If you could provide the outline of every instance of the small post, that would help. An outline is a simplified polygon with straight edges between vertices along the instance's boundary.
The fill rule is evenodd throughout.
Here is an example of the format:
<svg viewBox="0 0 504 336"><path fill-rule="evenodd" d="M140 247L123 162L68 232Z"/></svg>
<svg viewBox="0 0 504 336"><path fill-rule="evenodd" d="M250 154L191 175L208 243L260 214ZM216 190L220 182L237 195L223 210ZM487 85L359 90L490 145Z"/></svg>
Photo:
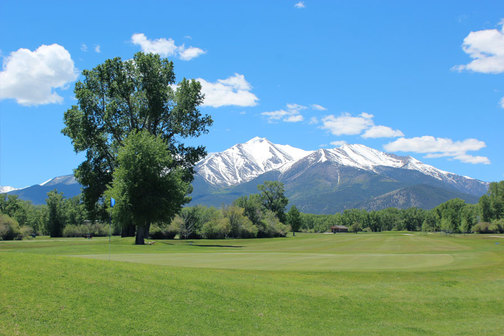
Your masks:
<svg viewBox="0 0 504 336"><path fill-rule="evenodd" d="M112 214L110 214L109 223L109 256L109 260L110 262L111 250L111 230ZM115 204L115 199L113 198L111 198L110 203L110 207L113 208Z"/></svg>

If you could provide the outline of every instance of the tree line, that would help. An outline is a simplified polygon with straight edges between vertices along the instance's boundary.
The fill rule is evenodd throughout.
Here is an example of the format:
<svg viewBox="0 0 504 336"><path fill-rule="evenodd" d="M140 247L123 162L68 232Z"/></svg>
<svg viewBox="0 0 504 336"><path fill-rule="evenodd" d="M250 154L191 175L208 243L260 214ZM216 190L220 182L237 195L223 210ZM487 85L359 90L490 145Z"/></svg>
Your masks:
<svg viewBox="0 0 504 336"><path fill-rule="evenodd" d="M504 181L490 183L488 192L480 198L478 204L468 204L458 198L447 201L430 210L426 210L414 207L405 209L389 208L376 211L368 211L361 209L348 209L333 215L302 214L301 230L309 232L325 232L335 225L340 225L348 227L350 231L357 232L362 230L375 232L395 230L402 231L417 231L459 233L504 233Z"/></svg>
<svg viewBox="0 0 504 336"><path fill-rule="evenodd" d="M368 211L361 209L350 209L330 215L321 215L302 213L293 205L286 213L288 202L282 183L267 181L258 187L259 193L240 197L231 204L220 209L204 206L184 207L170 222L158 221L153 223L149 233L150 237L156 239L193 239L204 238L209 239L279 237L286 236L289 231L318 232L326 232L336 225L346 226L351 232L367 231L371 232L390 231L417 231L459 233L504 233L504 181L490 183L488 192L480 198L478 204L468 204L460 199L452 199L429 210L414 208L403 209L391 208L375 211ZM61 192L50 191L44 205L36 206L13 195L2 194L0 198L0 239L20 239L34 234L58 237L104 236L108 234L107 217L100 220L91 220L92 215L86 208L82 195L66 199ZM134 236L134 225L124 225L119 221L114 221L112 234L130 236Z"/></svg>

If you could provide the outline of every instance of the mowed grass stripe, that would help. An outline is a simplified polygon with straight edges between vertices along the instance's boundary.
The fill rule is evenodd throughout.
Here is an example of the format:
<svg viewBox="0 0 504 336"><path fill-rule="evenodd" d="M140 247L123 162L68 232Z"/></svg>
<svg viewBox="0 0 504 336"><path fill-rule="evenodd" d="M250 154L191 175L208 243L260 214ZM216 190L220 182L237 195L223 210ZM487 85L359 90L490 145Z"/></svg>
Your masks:
<svg viewBox="0 0 504 336"><path fill-rule="evenodd" d="M173 266L257 270L284 271L373 271L377 270L408 271L450 269L481 267L500 263L499 257L493 253L480 252L457 254L323 254L295 253L237 253L227 252L225 253L211 253L207 254L195 253L132 254L94 255L82 255L78 257L106 260Z"/></svg>

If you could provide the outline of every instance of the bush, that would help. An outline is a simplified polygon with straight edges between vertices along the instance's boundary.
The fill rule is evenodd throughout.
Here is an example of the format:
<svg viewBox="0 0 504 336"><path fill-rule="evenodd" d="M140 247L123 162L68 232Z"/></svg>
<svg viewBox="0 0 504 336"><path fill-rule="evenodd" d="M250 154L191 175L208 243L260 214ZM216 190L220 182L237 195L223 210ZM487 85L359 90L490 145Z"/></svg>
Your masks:
<svg viewBox="0 0 504 336"><path fill-rule="evenodd" d="M268 210L267 210L262 219L259 227L257 236L266 238L267 237L285 237L290 230L290 227L281 223L274 213Z"/></svg>
<svg viewBox="0 0 504 336"><path fill-rule="evenodd" d="M201 231L204 238L209 239L223 239L227 237L231 231L231 226L229 218L215 218L203 224Z"/></svg>
<svg viewBox="0 0 504 336"><path fill-rule="evenodd" d="M5 240L22 239L22 237L19 224L15 219L10 217L7 215L1 214L0 217L0 238L1 240Z"/></svg>
<svg viewBox="0 0 504 336"><path fill-rule="evenodd" d="M34 232L33 228L29 226L21 226L20 229L21 236L23 239L32 236Z"/></svg>
<svg viewBox="0 0 504 336"><path fill-rule="evenodd" d="M97 222L93 223L87 222L85 224L79 225L66 225L63 230L62 237L80 237L95 236L99 237L108 236L109 232L108 224Z"/></svg>
<svg viewBox="0 0 504 336"><path fill-rule="evenodd" d="M472 232L479 233L495 233L499 231L495 231L495 226L492 226L492 224L487 222L479 222L479 223L473 226L472 228Z"/></svg>
<svg viewBox="0 0 504 336"><path fill-rule="evenodd" d="M149 234L150 238L155 239L174 239L177 233L179 232L177 230L174 226L170 225L156 224L158 223L151 225L150 231Z"/></svg>

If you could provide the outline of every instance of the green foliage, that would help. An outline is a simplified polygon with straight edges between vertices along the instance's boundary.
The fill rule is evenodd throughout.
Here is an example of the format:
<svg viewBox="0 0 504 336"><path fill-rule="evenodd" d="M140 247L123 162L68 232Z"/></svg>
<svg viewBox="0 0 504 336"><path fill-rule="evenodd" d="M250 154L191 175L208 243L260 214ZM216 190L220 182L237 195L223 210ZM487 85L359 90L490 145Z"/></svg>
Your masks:
<svg viewBox="0 0 504 336"><path fill-rule="evenodd" d="M230 206L223 209L223 216L228 219L230 227L229 237L236 238L253 238L257 236L258 228L253 224L251 220L244 215L244 209L236 206Z"/></svg>
<svg viewBox="0 0 504 336"><path fill-rule="evenodd" d="M284 224L279 220L277 216L273 211L267 210L264 214L259 227L258 226L258 230L257 237L285 237L289 231L290 227Z"/></svg>
<svg viewBox="0 0 504 336"><path fill-rule="evenodd" d="M202 236L207 239L223 239L228 237L231 231L231 226L229 218L222 217L214 218L203 224L202 231Z"/></svg>
<svg viewBox="0 0 504 336"><path fill-rule="evenodd" d="M117 158L117 164L112 185L106 193L108 199L116 198L116 205L110 210L114 219L120 223L128 223L132 220L137 227L137 244L143 244L144 237L148 236L150 224L154 222L168 222L182 209L182 205L191 200L186 196L190 189L190 184L184 177L186 171L177 165L161 136L153 136L148 131L132 132L124 141L124 146L120 148Z"/></svg>
<svg viewBox="0 0 504 336"><path fill-rule="evenodd" d="M193 147L184 145L182 141L189 137L195 137L208 132L208 128L212 123L210 116L201 114L197 108L203 101L200 82L183 79L174 91L175 78L173 63L154 54L146 54L139 52L132 59L123 61L119 58L110 59L90 70L82 71L83 80L76 83L74 92L78 103L64 113L65 128L61 132L71 138L76 152L86 152L86 159L75 171L76 178L83 186L84 201L93 219L97 217L107 218L103 204L99 202L107 188L112 182L115 168L120 166L117 161L119 149L123 147L129 135L133 133L147 132L161 138L172 159L169 169L180 169L184 183L191 183L194 164L206 154L203 146ZM174 207L179 207L176 199Z"/></svg>
<svg viewBox="0 0 504 336"><path fill-rule="evenodd" d="M261 199L260 194L249 194L251 195L241 197L237 199L233 202L233 205L244 209L244 215L250 219L254 225L258 226L260 225L263 214Z"/></svg>
<svg viewBox="0 0 504 336"><path fill-rule="evenodd" d="M286 222L285 208L288 204L288 200L285 195L284 184L278 181L265 181L263 185L258 185L258 190L261 191L260 195L260 199L264 208L271 211L275 213L278 218L282 224Z"/></svg>
<svg viewBox="0 0 504 336"><path fill-rule="evenodd" d="M86 223L80 225L70 224L65 226L63 230L63 237L103 237L109 235L109 224L97 222L93 223L89 222L84 222Z"/></svg>
<svg viewBox="0 0 504 336"><path fill-rule="evenodd" d="M298 232L302 224L301 216L299 211L296 206L292 205L290 209L287 214L287 224L290 225L292 232Z"/></svg>
<svg viewBox="0 0 504 336"><path fill-rule="evenodd" d="M22 235L20 227L18 222L13 218L5 214L0 214L0 240L8 240L21 239Z"/></svg>
<svg viewBox="0 0 504 336"><path fill-rule="evenodd" d="M348 229L349 229L349 232L353 232L356 233L362 231L362 224L358 222L354 222L353 224L352 222L352 226L351 224Z"/></svg>
<svg viewBox="0 0 504 336"><path fill-rule="evenodd" d="M48 210L48 214L47 231L51 237L62 237L63 229L65 225L64 208L64 201L63 194L54 190L47 193L48 197L46 200Z"/></svg>
<svg viewBox="0 0 504 336"><path fill-rule="evenodd" d="M435 232L440 230L435 213L432 211L428 211L425 215L424 221L422 222L422 226L421 230L424 232Z"/></svg>
<svg viewBox="0 0 504 336"><path fill-rule="evenodd" d="M155 223L151 226L149 234L150 238L155 239L174 239L177 233L177 229L170 225L165 225L157 223Z"/></svg>

